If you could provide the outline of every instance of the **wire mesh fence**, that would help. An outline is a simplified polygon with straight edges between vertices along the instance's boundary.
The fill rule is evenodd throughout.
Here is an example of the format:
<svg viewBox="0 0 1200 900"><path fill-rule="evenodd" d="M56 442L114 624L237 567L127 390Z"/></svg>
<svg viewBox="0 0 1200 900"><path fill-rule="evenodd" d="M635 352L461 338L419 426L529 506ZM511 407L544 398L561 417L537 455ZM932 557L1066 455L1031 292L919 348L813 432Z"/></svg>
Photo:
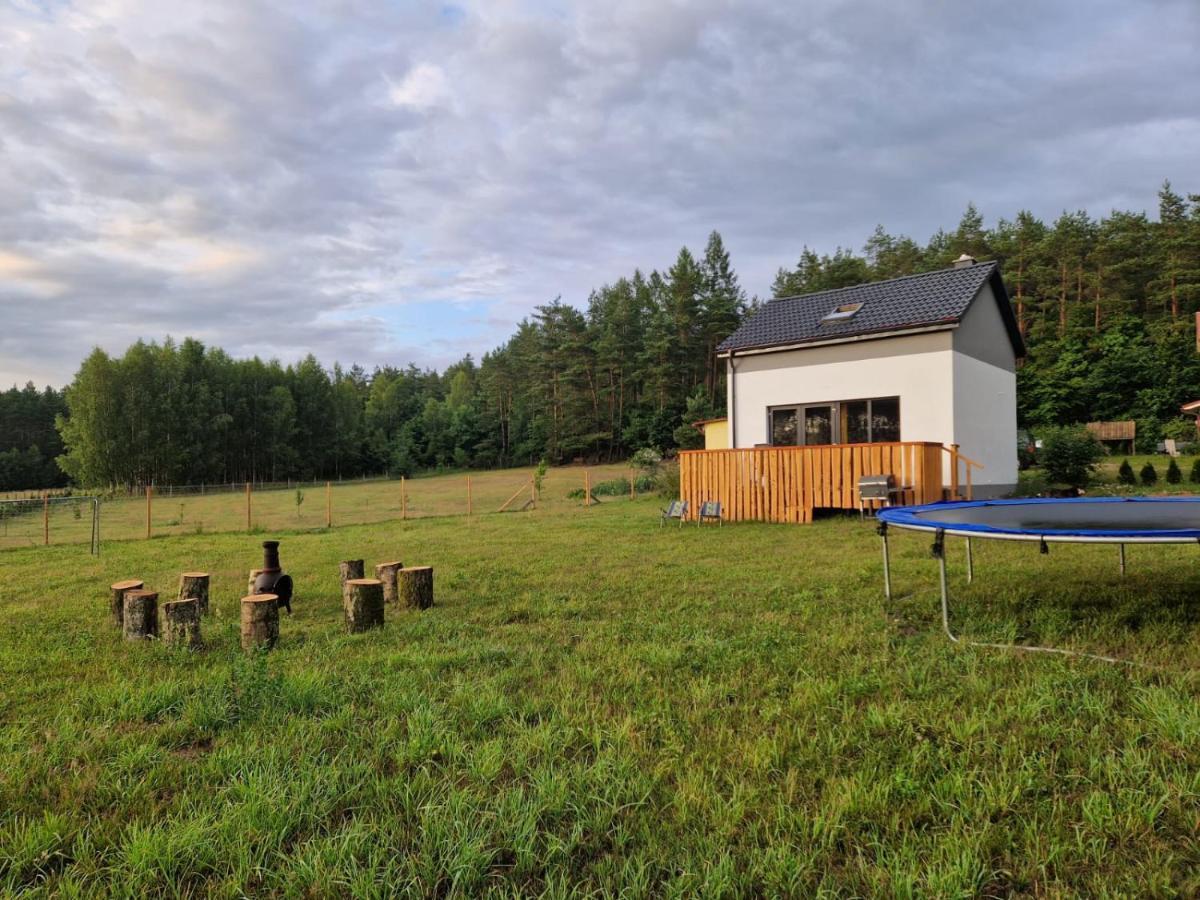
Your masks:
<svg viewBox="0 0 1200 900"><path fill-rule="evenodd" d="M96 540L91 511L97 511L99 536L105 541L173 535L258 530L301 530L441 516L475 516L536 510L567 510L597 503L628 499L634 492L624 493L635 480L643 492L649 486L622 463L589 467L565 467L548 470L535 499L534 469L528 468L399 479L374 479L339 482L288 482L267 484L173 485L113 493L102 498L38 495L0 501L0 548L58 544L87 544ZM604 483L608 494L598 497L596 487Z"/></svg>
<svg viewBox="0 0 1200 900"><path fill-rule="evenodd" d="M99 498L92 496L43 496L0 500L0 547L38 546L53 543L87 544L93 554L99 551Z"/></svg>

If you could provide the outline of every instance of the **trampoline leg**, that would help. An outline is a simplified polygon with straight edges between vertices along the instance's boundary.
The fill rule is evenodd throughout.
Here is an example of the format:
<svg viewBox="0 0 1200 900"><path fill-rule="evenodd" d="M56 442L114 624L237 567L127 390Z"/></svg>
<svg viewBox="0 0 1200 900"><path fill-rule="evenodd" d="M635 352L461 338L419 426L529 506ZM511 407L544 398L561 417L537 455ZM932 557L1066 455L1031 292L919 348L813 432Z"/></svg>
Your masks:
<svg viewBox="0 0 1200 900"><path fill-rule="evenodd" d="M1122 542L1119 546L1119 565L1120 575L1123 576L1126 574L1126 561L1125 546Z"/></svg>
<svg viewBox="0 0 1200 900"><path fill-rule="evenodd" d="M965 538L966 562L967 582L969 584L973 582L973 559L971 538Z"/></svg>
<svg viewBox="0 0 1200 900"><path fill-rule="evenodd" d="M951 641L957 643L959 639L951 632L949 621L948 594L946 564L944 552L938 556L941 602L942 622L945 633Z"/></svg>
<svg viewBox="0 0 1200 900"><path fill-rule="evenodd" d="M891 597L890 564L888 538L886 532L881 535L883 565L884 585L885 599L890 601Z"/></svg>

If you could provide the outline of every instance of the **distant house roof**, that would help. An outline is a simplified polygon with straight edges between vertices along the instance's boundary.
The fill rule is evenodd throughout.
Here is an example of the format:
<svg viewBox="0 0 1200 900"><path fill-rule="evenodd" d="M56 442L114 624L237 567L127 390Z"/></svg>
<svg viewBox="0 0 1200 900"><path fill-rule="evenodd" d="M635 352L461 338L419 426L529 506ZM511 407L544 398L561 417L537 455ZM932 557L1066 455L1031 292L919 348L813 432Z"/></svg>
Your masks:
<svg viewBox="0 0 1200 900"><path fill-rule="evenodd" d="M861 285L769 301L718 346L717 352L760 350L809 343L872 337L922 328L957 325L985 283L990 283L1016 357L1023 357L1026 351L996 262L983 262Z"/></svg>
<svg viewBox="0 0 1200 900"><path fill-rule="evenodd" d="M1086 422L1086 428L1098 441L1131 441L1136 439L1136 420L1131 420L1122 421Z"/></svg>
<svg viewBox="0 0 1200 900"><path fill-rule="evenodd" d="M1187 402L1181 406L1181 412L1200 416L1200 400Z"/></svg>

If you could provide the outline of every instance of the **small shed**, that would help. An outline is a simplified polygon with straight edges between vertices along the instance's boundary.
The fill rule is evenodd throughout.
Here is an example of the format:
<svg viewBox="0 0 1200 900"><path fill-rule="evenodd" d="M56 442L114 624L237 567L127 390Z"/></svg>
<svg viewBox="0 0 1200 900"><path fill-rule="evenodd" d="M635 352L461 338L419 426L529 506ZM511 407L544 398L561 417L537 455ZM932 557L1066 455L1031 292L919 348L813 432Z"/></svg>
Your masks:
<svg viewBox="0 0 1200 900"><path fill-rule="evenodd" d="M728 421L726 417L696 421L692 425L704 435L705 450L721 450L730 448L729 440Z"/></svg>
<svg viewBox="0 0 1200 900"><path fill-rule="evenodd" d="M1129 453L1133 452L1136 435L1136 423L1133 419L1123 421L1114 421L1092 422L1086 423L1087 430L1100 442L1112 449L1122 450Z"/></svg>

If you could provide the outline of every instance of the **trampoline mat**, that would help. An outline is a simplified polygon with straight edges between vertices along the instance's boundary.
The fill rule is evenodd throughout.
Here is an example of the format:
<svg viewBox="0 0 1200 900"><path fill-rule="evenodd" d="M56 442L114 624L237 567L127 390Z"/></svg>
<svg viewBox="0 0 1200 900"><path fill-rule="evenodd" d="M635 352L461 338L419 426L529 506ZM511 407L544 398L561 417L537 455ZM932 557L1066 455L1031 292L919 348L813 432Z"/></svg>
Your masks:
<svg viewBox="0 0 1200 900"><path fill-rule="evenodd" d="M938 503L921 506L884 509L877 514L880 520L902 527L944 528L948 530L1013 535L1110 537L1114 539L1162 537L1200 540L1200 498L1184 498L1049 498Z"/></svg>

